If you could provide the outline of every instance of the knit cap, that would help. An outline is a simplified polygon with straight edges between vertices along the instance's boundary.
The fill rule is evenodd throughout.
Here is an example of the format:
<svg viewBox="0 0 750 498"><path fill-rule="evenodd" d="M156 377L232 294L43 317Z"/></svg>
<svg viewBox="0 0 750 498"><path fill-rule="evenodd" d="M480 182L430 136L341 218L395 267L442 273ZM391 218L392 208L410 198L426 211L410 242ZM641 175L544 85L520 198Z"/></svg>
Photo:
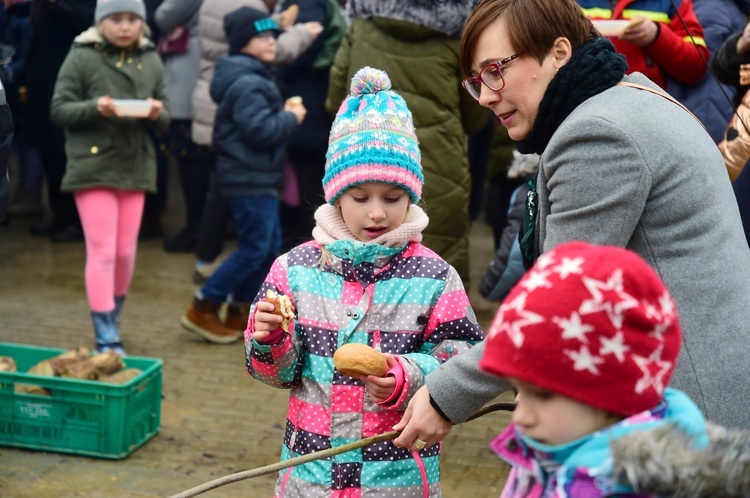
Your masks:
<svg viewBox="0 0 750 498"><path fill-rule="evenodd" d="M263 32L270 31L277 35L280 28L274 19L270 17L268 13L250 7L244 6L226 15L223 22L224 31L229 45L229 55L238 55L251 39Z"/></svg>
<svg viewBox="0 0 750 498"><path fill-rule="evenodd" d="M331 128L323 185L326 202L333 205L337 198L348 189L358 184L380 182L393 184L404 189L415 204L420 198L424 181L421 163L421 155L411 113L402 97L391 89L391 81L384 71L364 66L352 78L349 95L342 102Z"/></svg>
<svg viewBox="0 0 750 498"><path fill-rule="evenodd" d="M681 342L681 332L675 304L668 290L655 271L635 253L619 247L595 246L581 242L568 242L543 255L510 292L498 310L486 338L486 348L480 363L480 369L497 376L512 377L605 411L626 417L654 408L660 403L677 361Z"/></svg>
<svg viewBox="0 0 750 498"><path fill-rule="evenodd" d="M95 23L98 23L106 17L118 13L129 13L134 14L145 20L146 18L146 10L143 0L97 0L95 11Z"/></svg>

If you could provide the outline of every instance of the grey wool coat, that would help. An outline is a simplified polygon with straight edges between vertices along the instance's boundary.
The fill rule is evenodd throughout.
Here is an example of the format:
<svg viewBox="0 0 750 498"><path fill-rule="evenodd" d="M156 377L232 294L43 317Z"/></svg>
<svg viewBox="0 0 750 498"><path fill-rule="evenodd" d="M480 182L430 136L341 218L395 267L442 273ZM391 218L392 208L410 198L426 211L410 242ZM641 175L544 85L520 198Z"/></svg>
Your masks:
<svg viewBox="0 0 750 498"><path fill-rule="evenodd" d="M572 239L625 247L638 253L657 270L675 298L683 331L681 355L670 385L685 392L696 402L709 420L728 427L750 428L750 295L750 251L744 236L735 197L719 151L701 124L671 101L643 90L616 85L580 104L556 130L542 156L537 184L539 209L535 247L537 255ZM509 387L502 381L479 372L477 364L484 350L481 344L432 373L426 381L431 394L446 415L455 422L463 420L485 402ZM637 72L624 79L659 90L657 86Z"/></svg>

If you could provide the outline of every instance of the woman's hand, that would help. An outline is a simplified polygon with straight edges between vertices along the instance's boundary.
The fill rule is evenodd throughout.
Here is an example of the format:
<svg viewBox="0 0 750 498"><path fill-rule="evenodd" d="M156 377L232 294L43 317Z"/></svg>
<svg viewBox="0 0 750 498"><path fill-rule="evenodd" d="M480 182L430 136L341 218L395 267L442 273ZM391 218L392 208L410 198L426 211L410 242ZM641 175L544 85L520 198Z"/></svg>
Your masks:
<svg viewBox="0 0 750 498"><path fill-rule="evenodd" d="M272 332L276 330L280 327L283 320L282 316L273 313L274 308L274 304L264 301L259 301L256 306L254 314L254 328L253 339L258 340L263 340Z"/></svg>
<svg viewBox="0 0 750 498"><path fill-rule="evenodd" d="M96 105L98 111L101 116L106 117L112 117L115 113L115 107L112 100L110 96L106 95L99 98Z"/></svg>
<svg viewBox="0 0 750 498"><path fill-rule="evenodd" d="M163 109L163 102L159 100L148 98L147 100L151 105L151 109L147 118L153 121L158 120L162 113Z"/></svg>
<svg viewBox="0 0 750 498"><path fill-rule="evenodd" d="M623 34L618 38L641 47L646 47L654 42L658 33L658 28L655 22L644 17L635 17Z"/></svg>
<svg viewBox="0 0 750 498"><path fill-rule="evenodd" d="M369 375L360 377L360 379L364 384L373 402L378 403L382 403L391 397L396 386L396 380L393 375L382 377ZM395 356L388 353L384 353L387 363L389 369L397 365L398 364L398 360Z"/></svg>
<svg viewBox="0 0 750 498"><path fill-rule="evenodd" d="M402 419L392 428L402 432L393 442L394 446L418 450L423 449L414 446L418 439L424 443L424 447L428 447L443 440L448 434L452 428L453 424L442 417L430 404L430 396L426 384L418 390L410 401Z"/></svg>

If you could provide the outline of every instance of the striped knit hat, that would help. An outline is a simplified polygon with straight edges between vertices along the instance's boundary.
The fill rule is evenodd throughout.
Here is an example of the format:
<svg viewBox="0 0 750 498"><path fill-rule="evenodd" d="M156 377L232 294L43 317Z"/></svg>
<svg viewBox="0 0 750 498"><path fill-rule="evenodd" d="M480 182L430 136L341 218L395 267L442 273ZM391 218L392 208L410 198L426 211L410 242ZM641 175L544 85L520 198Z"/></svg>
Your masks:
<svg viewBox="0 0 750 498"><path fill-rule="evenodd" d="M421 164L421 155L413 124L412 115L403 98L391 90L391 81L384 71L364 66L352 78L349 96L342 102L332 126L326 158L326 167L323 184L326 201L333 205L338 197L348 189L358 184L378 182L394 184L404 189L415 203L420 199L424 179Z"/></svg>

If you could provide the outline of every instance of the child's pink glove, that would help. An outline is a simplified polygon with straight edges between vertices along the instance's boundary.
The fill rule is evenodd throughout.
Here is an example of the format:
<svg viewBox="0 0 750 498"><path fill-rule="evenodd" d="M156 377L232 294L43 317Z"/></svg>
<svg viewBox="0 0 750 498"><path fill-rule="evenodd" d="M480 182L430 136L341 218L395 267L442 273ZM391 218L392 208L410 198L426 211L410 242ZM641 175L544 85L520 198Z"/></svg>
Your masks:
<svg viewBox="0 0 750 498"><path fill-rule="evenodd" d="M360 377L359 380L363 382L373 402L378 403L383 403L391 398L398 383L396 377L390 372L395 368L399 366L399 361L396 356L388 353L384 353L388 367L388 373L383 377L379 377L370 375Z"/></svg>

